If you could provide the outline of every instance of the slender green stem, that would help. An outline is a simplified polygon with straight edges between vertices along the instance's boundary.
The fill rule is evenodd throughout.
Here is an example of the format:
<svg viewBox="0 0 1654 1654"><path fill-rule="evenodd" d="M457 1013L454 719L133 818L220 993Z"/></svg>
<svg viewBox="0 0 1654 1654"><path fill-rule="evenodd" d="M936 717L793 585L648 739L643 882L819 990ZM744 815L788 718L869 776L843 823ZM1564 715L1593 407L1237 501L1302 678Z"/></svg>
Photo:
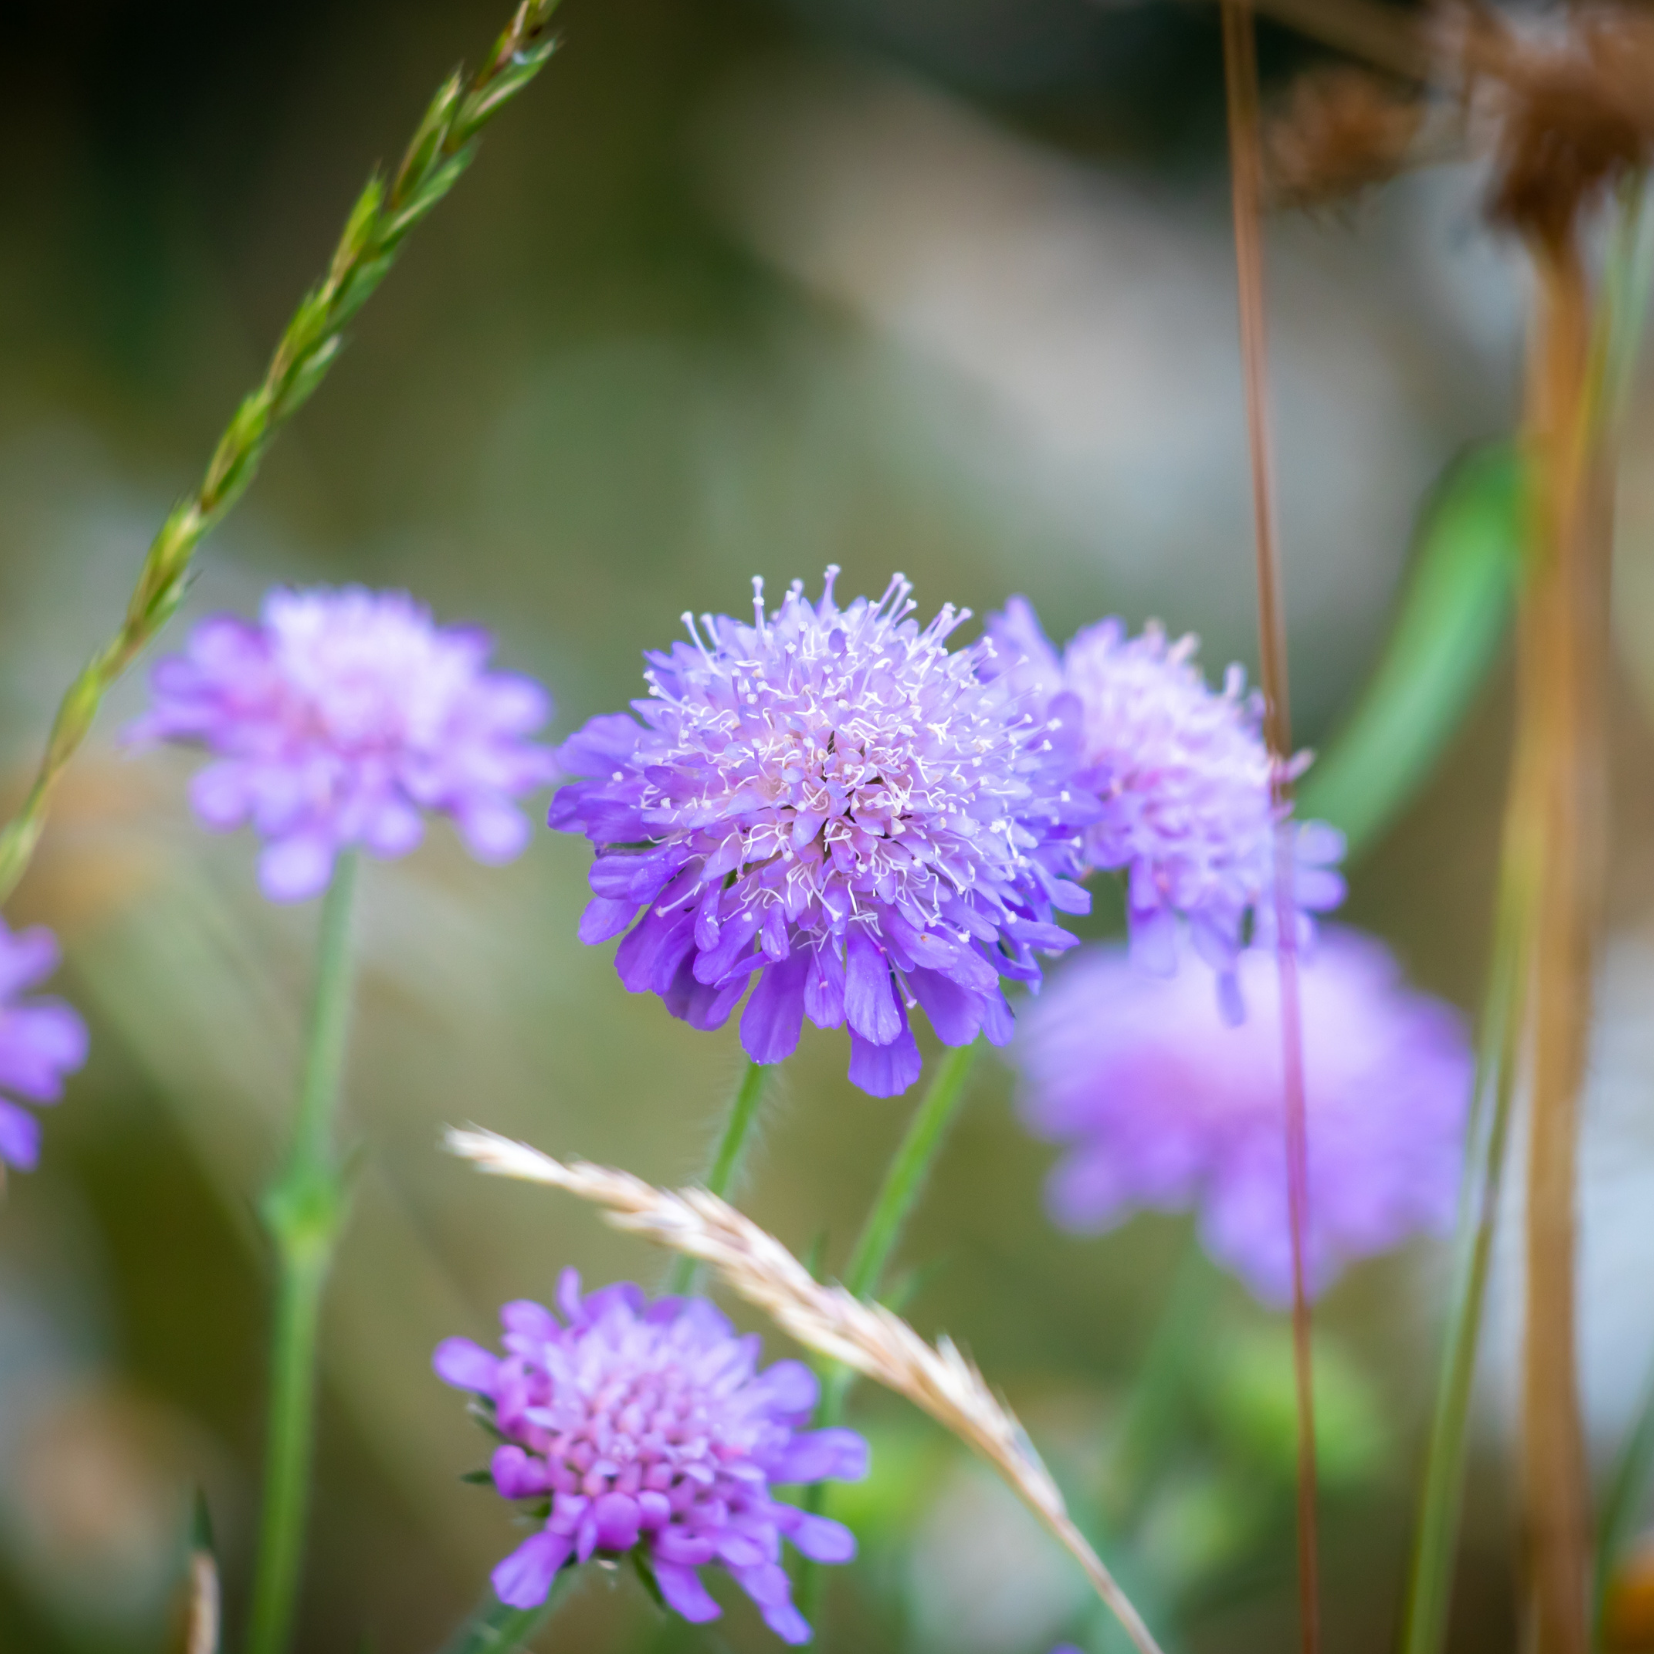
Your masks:
<svg viewBox="0 0 1654 1654"><path fill-rule="evenodd" d="M721 1198L727 1198L737 1179L750 1145L751 1135L776 1065L764 1065L748 1060L703 1184L707 1189ZM698 1261L680 1254L669 1269L666 1290L673 1295L694 1292L704 1268Z"/></svg>
<svg viewBox="0 0 1654 1654"><path fill-rule="evenodd" d="M855 1245L842 1283L855 1295L866 1300L877 1294L884 1270L928 1178L932 1166L952 1124L974 1065L980 1042L948 1050L941 1059L933 1079L886 1172L883 1184Z"/></svg>
<svg viewBox="0 0 1654 1654"><path fill-rule="evenodd" d="M1616 1568L1635 1533L1654 1475L1654 1376L1650 1378L1635 1424L1617 1461L1598 1524L1599 1535L1593 1582L1593 1647L1603 1648L1608 1594Z"/></svg>
<svg viewBox="0 0 1654 1654"><path fill-rule="evenodd" d="M1431 1427L1411 1560L1401 1646L1404 1654L1439 1654L1445 1642L1465 1473L1466 1431L1518 1076L1533 894L1521 842L1509 842L1495 929L1494 955L1487 985L1459 1219L1460 1246Z"/></svg>
<svg viewBox="0 0 1654 1654"><path fill-rule="evenodd" d="M443 1648L442 1654L507 1654L523 1645L549 1622L564 1593L570 1570L564 1570L557 1575L545 1604L533 1609L515 1609L500 1603L491 1593Z"/></svg>
<svg viewBox="0 0 1654 1654"><path fill-rule="evenodd" d="M302 1566L314 1429L318 1330L322 1295L344 1214L345 1192L332 1148L332 1129L346 1052L351 982L350 916L356 872L355 853L341 853L322 908L308 1039L291 1151L286 1166L261 1203L261 1215L276 1250L279 1274L273 1339L270 1402L260 1537L247 1646L248 1654L285 1654L290 1639Z"/></svg>
<svg viewBox="0 0 1654 1654"><path fill-rule="evenodd" d="M844 1287L866 1301L877 1296L885 1270L963 1100L981 1040L946 1052L888 1167L882 1185L855 1244L843 1280ZM817 1422L824 1428L838 1425L857 1377L848 1367L834 1363L825 1374ZM800 1565L799 1590L807 1620L819 1621L824 1578L819 1566L806 1560ZM805 1507L815 1515L824 1511L828 1492L826 1484L817 1482L806 1491Z"/></svg>

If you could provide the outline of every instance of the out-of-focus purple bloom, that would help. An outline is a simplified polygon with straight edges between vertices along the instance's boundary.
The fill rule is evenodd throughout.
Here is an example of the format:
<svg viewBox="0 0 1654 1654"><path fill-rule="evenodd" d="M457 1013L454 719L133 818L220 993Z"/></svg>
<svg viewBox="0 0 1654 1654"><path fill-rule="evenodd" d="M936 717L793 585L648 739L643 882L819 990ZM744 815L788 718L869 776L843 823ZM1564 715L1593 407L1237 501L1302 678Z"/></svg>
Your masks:
<svg viewBox="0 0 1654 1654"><path fill-rule="evenodd" d="M493 1483L505 1499L529 1501L542 1526L492 1572L493 1589L506 1605L527 1609L543 1603L562 1566L640 1550L670 1607L691 1622L711 1621L721 1613L696 1571L707 1564L724 1567L757 1605L771 1628L790 1644L808 1641L811 1630L791 1601L789 1579L780 1562L782 1538L819 1563L847 1563L856 1543L843 1525L771 1499L772 1485L860 1479L867 1472L867 1444L850 1429L804 1430L817 1399L818 1384L807 1366L789 1359L758 1370L759 1338L737 1337L726 1318L705 1299L662 1298L652 1302L627 1282L582 1297L578 1273L565 1271L557 1297L563 1320L538 1304L519 1300L502 1309L503 1359L462 1338L440 1344L433 1365L444 1381L483 1397L504 1440L492 1457Z"/></svg>
<svg viewBox="0 0 1654 1654"><path fill-rule="evenodd" d="M0 918L0 1160L25 1171L38 1164L41 1126L33 1114L9 1098L22 1098L37 1104L53 1104L62 1098L65 1075L82 1067L88 1054L88 1034L83 1020L69 1005L54 999L21 1000L19 996L54 973L61 957L54 936L42 926L12 933Z"/></svg>
<svg viewBox="0 0 1654 1654"><path fill-rule="evenodd" d="M1248 948L1236 963L1253 1014L1240 1026L1226 1024L1205 985L1186 973L1169 979L1145 977L1118 948L1096 948L1073 961L1027 1017L1012 1052L1022 1074L1021 1109L1036 1134L1071 1147L1049 1185L1049 1206L1058 1223L1077 1230L1104 1231L1142 1208L1198 1210L1204 1246L1270 1304L1290 1302L1291 1276L1277 961L1272 952ZM1328 927L1301 964L1310 1202L1305 1236L1307 1285L1318 1293L1351 1261L1394 1248L1412 1233L1446 1231L1454 1218L1473 1059L1461 1020L1452 1007L1408 987L1382 943L1342 927Z"/></svg>
<svg viewBox="0 0 1654 1654"><path fill-rule="evenodd" d="M129 741L200 743L214 759L195 776L190 795L197 815L209 828L229 830L251 821L266 841L259 863L260 886L272 901L302 900L326 888L339 850L357 844L386 859L404 854L421 841L425 809L450 814L472 854L487 862L508 861L524 847L531 828L513 800L550 782L557 773L551 751L526 739L551 715L546 691L526 677L486 671L492 640L480 628L435 626L429 612L405 593L347 589L272 590L257 625L223 615L198 624L183 654L163 659L152 672L152 709L129 729Z"/></svg>
<svg viewBox="0 0 1654 1654"><path fill-rule="evenodd" d="M821 600L812 604L796 582L770 617L757 580L752 624L722 616L684 617L691 639L647 656L650 698L633 703L643 723L622 713L595 718L558 753L565 770L591 778L562 788L551 806L551 826L587 836L598 851L580 937L593 944L627 931L615 962L628 989L657 991L673 1013L704 1029L720 1026L752 985L741 1023L742 1046L756 1062L777 1063L794 1050L805 1015L818 1027L850 1026L852 1082L875 1096L897 1095L921 1068L908 1011L921 1007L944 1044L1007 1040L1012 1026L1000 979L1039 980L1035 955L1072 945L1051 911L1087 912L1090 898L1071 878L1090 801L1074 788L1029 695L978 674L993 650L983 641L949 654L944 642L968 614L947 606L921 630L901 575L879 600L837 605L830 568Z"/></svg>
<svg viewBox="0 0 1654 1654"><path fill-rule="evenodd" d="M1221 694L1212 692L1193 658L1197 644L1191 635L1171 644L1157 624L1131 639L1120 621L1110 618L1080 631L1059 656L1044 635L1032 607L1019 596L987 623L1010 681L1041 696L1051 718L1067 727L1079 784L1097 796L1102 808L1085 833L1085 859L1092 868L1124 872L1133 954L1149 970L1166 975L1175 967L1180 921L1185 921L1196 949L1222 976L1227 1014L1240 1014L1231 972L1249 914L1258 940L1268 943L1275 931L1275 829L1279 816L1271 792L1272 761L1261 733L1262 698L1246 692L1243 670L1231 665ZM1306 914L1331 909L1343 900L1342 836L1323 823L1296 824L1293 890L1303 942L1310 936Z"/></svg>

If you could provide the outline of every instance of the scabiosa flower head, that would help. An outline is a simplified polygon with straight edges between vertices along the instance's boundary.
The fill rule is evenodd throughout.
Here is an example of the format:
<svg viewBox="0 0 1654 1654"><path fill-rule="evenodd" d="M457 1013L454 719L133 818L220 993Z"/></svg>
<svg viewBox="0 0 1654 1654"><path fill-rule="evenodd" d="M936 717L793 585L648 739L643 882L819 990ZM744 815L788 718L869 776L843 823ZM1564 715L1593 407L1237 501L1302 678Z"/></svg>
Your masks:
<svg viewBox="0 0 1654 1654"><path fill-rule="evenodd" d="M1291 1301L1291 1274L1277 960L1272 952L1249 947L1236 962L1253 1014L1239 1026L1226 1023L1198 977L1145 977L1118 948L1097 948L1072 962L1027 1018L1012 1051L1022 1076L1021 1107L1036 1134L1069 1147L1048 1188L1055 1221L1074 1230L1106 1230L1141 1208L1198 1210L1205 1248L1271 1305ZM1316 1293L1331 1283L1346 1263L1394 1248L1412 1233L1445 1231L1453 1223L1473 1060L1460 1018L1450 1007L1407 986L1382 943L1342 927L1328 927L1300 964L1308 1142L1307 1285Z"/></svg>
<svg viewBox="0 0 1654 1654"><path fill-rule="evenodd" d="M830 567L822 597L812 604L796 582L771 616L756 580L753 623L709 615L669 652L648 654L650 698L633 703L640 717L599 716L559 751L565 769L591 778L563 788L552 803L551 826L585 834L599 850L580 937L594 944L627 930L616 964L628 989L657 991L673 1013L704 1029L720 1025L752 984L740 1027L744 1048L756 1062L777 1063L794 1050L805 1014L818 1027L850 1026L852 1082L874 1095L897 1095L915 1080L921 1065L907 1013L921 1006L943 1043L966 1045L981 1031L1002 1044L1012 1028L1000 978L1039 979L1034 950L1060 951L1074 939L1052 922L1052 906L1083 913L1090 898L1072 881L1087 798L1067 785L1067 768L1022 692L979 675L993 648L985 640L949 654L944 642L968 614L947 606L922 630L901 575L878 601L836 602Z"/></svg>
<svg viewBox="0 0 1654 1654"><path fill-rule="evenodd" d="M357 844L386 859L406 853L421 840L425 809L450 814L472 854L489 863L509 860L523 848L531 829L512 801L554 779L552 752L526 740L551 715L550 697L531 679L484 670L493 643L479 628L435 626L428 610L404 593L351 588L271 591L256 626L229 615L207 619L195 629L183 654L162 660L152 672L153 708L128 730L129 741L199 743L214 759L194 777L191 802L205 826L228 831L250 820L266 841L259 863L260 886L273 901L299 901L325 889L338 851Z"/></svg>
<svg viewBox="0 0 1654 1654"><path fill-rule="evenodd" d="M855 1553L855 1540L841 1524L773 1500L771 1486L863 1477L869 1461L865 1441L850 1429L804 1430L817 1399L817 1382L807 1366L789 1359L758 1371L759 1338L736 1336L726 1318L705 1299L662 1298L651 1303L629 1282L582 1297L578 1273L568 1270L557 1293L562 1319L532 1301L507 1304L501 1312L506 1355L499 1359L467 1339L447 1339L436 1351L434 1366L444 1381L480 1396L503 1440L492 1456L492 1477L500 1495L530 1503L539 1530L493 1570L492 1583L502 1603L525 1609L541 1604L564 1565L640 1551L668 1604L688 1621L708 1621L721 1613L696 1571L707 1564L724 1567L758 1606L768 1624L788 1643L807 1642L811 1630L791 1602L788 1576L780 1564L782 1538L820 1563L847 1563Z"/></svg>
<svg viewBox="0 0 1654 1654"><path fill-rule="evenodd" d="M1232 968L1249 916L1258 940L1268 942L1275 930L1275 829L1280 816L1272 795L1272 760L1262 736L1262 697L1246 693L1243 669L1231 665L1221 694L1212 692L1193 658L1198 641L1189 635L1173 644L1153 623L1133 639L1116 618L1081 630L1058 657L1026 599L1015 598L987 624L1012 683L1042 695L1050 716L1067 730L1078 782L1096 796L1102 808L1085 832L1085 861L1093 868L1124 872L1133 953L1145 967L1162 975L1174 968L1182 920L1198 952L1220 972L1227 1015L1240 1015ZM1345 893L1336 865L1343 855L1343 837L1323 823L1296 824L1293 896L1301 915L1336 907ZM1300 916L1301 940L1309 939L1308 921Z"/></svg>
<svg viewBox="0 0 1654 1654"><path fill-rule="evenodd" d="M23 1000L18 997L50 976L59 965L59 949L51 932L40 926L13 933L0 918L0 1160L22 1170L33 1169L39 1157L40 1127L36 1117L10 1098L22 1098L37 1104L53 1104L62 1097L65 1075L82 1067L88 1055L88 1036L84 1022L72 1008L59 1000L42 998Z"/></svg>

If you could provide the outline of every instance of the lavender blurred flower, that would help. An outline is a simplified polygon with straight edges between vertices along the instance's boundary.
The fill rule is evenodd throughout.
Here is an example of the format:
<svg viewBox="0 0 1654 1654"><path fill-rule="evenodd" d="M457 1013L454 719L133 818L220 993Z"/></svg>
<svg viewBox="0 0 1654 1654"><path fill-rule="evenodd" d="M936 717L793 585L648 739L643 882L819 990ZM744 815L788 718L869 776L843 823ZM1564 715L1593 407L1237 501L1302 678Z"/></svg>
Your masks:
<svg viewBox="0 0 1654 1654"><path fill-rule="evenodd" d="M258 863L261 888L272 901L300 901L326 888L339 850L358 843L385 859L409 852L423 837L422 809L450 814L472 854L489 863L510 860L525 846L531 828L512 800L550 782L557 774L551 751L525 739L550 717L551 700L533 680L484 670L493 643L486 632L470 627L439 627L408 594L351 588L275 589L265 599L259 625L222 615L198 624L184 654L163 659L152 672L153 708L128 730L128 741L200 743L215 759L195 776L190 794L197 816L210 828L228 831L250 820L267 841Z"/></svg>
<svg viewBox="0 0 1654 1654"><path fill-rule="evenodd" d="M1276 808L1271 796L1272 761L1261 734L1262 696L1245 693L1243 669L1231 665L1221 694L1211 692L1193 658L1198 643L1191 635L1171 644L1157 624L1129 639L1121 622L1112 618L1081 630L1058 657L1026 599L1016 597L986 625L999 650L999 667L1014 684L1041 697L1050 717L1067 727L1079 784L1096 794L1103 808L1085 833L1085 861L1094 868L1124 872L1132 952L1145 968L1162 975L1175 969L1182 919L1199 954L1218 971L1226 1014L1238 1021L1241 1013L1233 970L1249 914L1257 940L1269 943L1275 932L1274 875ZM1343 900L1344 883L1335 866L1344 853L1342 836L1323 823L1295 826L1294 899L1300 911L1300 941L1309 941L1308 913L1333 909Z"/></svg>
<svg viewBox="0 0 1654 1654"><path fill-rule="evenodd" d="M668 653L648 654L650 699L633 703L643 724L622 713L595 718L558 753L566 770L593 778L562 788L551 807L551 826L585 834L598 850L580 938L594 944L629 930L615 961L628 989L657 991L673 1014L703 1029L721 1025L752 983L740 1030L744 1049L758 1063L778 1063L795 1049L804 1016L823 1029L849 1022L852 1082L878 1097L905 1091L921 1069L907 1011L920 1006L944 1044L967 1045L981 1031L1002 1044L1013 1026L999 979L1039 980L1034 951L1057 952L1075 940L1052 922L1052 909L1087 912L1090 898L1072 880L1088 800L1067 788L1065 763L1015 687L978 676L992 649L982 641L950 654L944 640L969 614L947 606L921 631L906 579L897 575L877 604L860 597L840 609L830 567L821 599L812 605L796 581L769 618L757 580L752 624L710 614Z"/></svg>
<svg viewBox="0 0 1654 1654"><path fill-rule="evenodd" d="M88 1054L88 1034L83 1020L69 1005L55 999L19 1000L19 995L48 978L59 967L60 951L53 935L42 926L13 933L0 918L0 1091L40 1104L56 1103L62 1097L65 1075L82 1067ZM27 1171L39 1162L40 1122L27 1110L0 1094L0 1160Z"/></svg>
<svg viewBox="0 0 1654 1654"><path fill-rule="evenodd" d="M1015 1046L1024 1116L1037 1135L1072 1147L1049 1183L1049 1206L1057 1223L1081 1231L1107 1230L1141 1208L1198 1209L1205 1248L1273 1306L1290 1302L1291 1278L1276 959L1264 949L1247 949L1236 960L1241 982L1257 1013L1240 1026L1227 1025L1198 979L1144 977L1120 949L1096 948L1072 963L1027 1017ZM1406 986L1389 951L1378 941L1342 927L1327 927L1312 953L1301 958L1310 1193L1306 1239L1307 1286L1318 1293L1351 1261L1393 1248L1414 1232L1445 1232L1454 1216L1473 1061L1464 1028L1454 1009Z"/></svg>
<svg viewBox="0 0 1654 1654"><path fill-rule="evenodd" d="M497 1491L509 1500L529 1500L543 1525L492 1572L494 1591L506 1605L529 1609L543 1603L560 1568L639 1550L670 1607L691 1622L709 1621L721 1613L696 1572L704 1564L722 1565L754 1601L773 1630L790 1644L809 1641L810 1629L791 1601L789 1578L780 1564L782 1538L819 1563L847 1563L855 1553L854 1537L841 1524L772 1500L771 1485L861 1478L867 1470L867 1444L850 1429L803 1430L817 1401L818 1382L802 1362L787 1360L758 1371L759 1338L737 1338L725 1316L704 1299L663 1298L650 1303L636 1286L624 1282L582 1297L578 1273L567 1270L557 1293L563 1321L538 1304L519 1300L502 1308L504 1359L463 1338L448 1339L435 1351L434 1368L446 1382L482 1397L504 1442L493 1452L492 1475Z"/></svg>

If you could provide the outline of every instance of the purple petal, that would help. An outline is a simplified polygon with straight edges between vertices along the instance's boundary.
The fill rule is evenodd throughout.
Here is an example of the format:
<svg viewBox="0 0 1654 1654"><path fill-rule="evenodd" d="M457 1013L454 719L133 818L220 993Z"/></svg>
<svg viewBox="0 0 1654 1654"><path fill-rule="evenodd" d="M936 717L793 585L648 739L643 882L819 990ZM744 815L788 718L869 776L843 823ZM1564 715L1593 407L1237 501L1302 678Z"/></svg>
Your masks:
<svg viewBox="0 0 1654 1654"><path fill-rule="evenodd" d="M8 936L0 920L0 1002L46 979L57 969L60 962L60 949L52 932L44 926L35 926Z"/></svg>
<svg viewBox="0 0 1654 1654"><path fill-rule="evenodd" d="M502 1444L492 1455L490 1467L496 1489L502 1497L512 1500L542 1495L550 1490L546 1463L527 1454L521 1447L514 1444Z"/></svg>
<svg viewBox="0 0 1654 1654"><path fill-rule="evenodd" d="M668 1606L690 1623L705 1623L721 1617L721 1609L706 1590L693 1568L656 1559L652 1565L656 1580ZM659 1542L658 1537L654 1545L658 1554Z"/></svg>
<svg viewBox="0 0 1654 1654"><path fill-rule="evenodd" d="M754 1382L748 1393L764 1396L767 1406L773 1413L784 1416L807 1417L814 1409L819 1393L819 1385L815 1375L804 1363L794 1360L783 1360L772 1364Z"/></svg>
<svg viewBox="0 0 1654 1654"><path fill-rule="evenodd" d="M904 1029L894 1042L886 1045L871 1045L852 1029L851 1037L851 1058L848 1074L852 1083L871 1096L888 1097L902 1094L918 1079L922 1068L922 1060L911 1032Z"/></svg>
<svg viewBox="0 0 1654 1654"><path fill-rule="evenodd" d="M901 1014L893 988L889 963L885 954L863 927L852 928L848 939L844 999L846 1017L854 1034L876 1046L889 1046L903 1033ZM874 1092L877 1096L895 1094L888 1092Z"/></svg>
<svg viewBox="0 0 1654 1654"><path fill-rule="evenodd" d="M844 966L828 940L810 953L811 962L805 991L805 1011L814 1026L824 1029L837 1028L844 1020Z"/></svg>
<svg viewBox="0 0 1654 1654"><path fill-rule="evenodd" d="M27 1110L0 1097L0 1160L20 1170L33 1170L38 1163L42 1131L39 1121Z"/></svg>
<svg viewBox="0 0 1654 1654"><path fill-rule="evenodd" d="M795 1435L775 1460L772 1480L778 1483L811 1483L828 1479L855 1481L865 1478L869 1467L868 1445L861 1436L849 1428L835 1427Z"/></svg>
<svg viewBox="0 0 1654 1654"><path fill-rule="evenodd" d="M556 1574L568 1559L574 1548L572 1542L564 1536L543 1532L526 1541L493 1569L490 1581L498 1599L507 1606L520 1609L531 1609L542 1605L548 1596Z"/></svg>
<svg viewBox="0 0 1654 1654"><path fill-rule="evenodd" d="M630 924L639 904L629 900L594 897L584 910L578 929L578 938L583 944L596 945L608 940L624 931Z"/></svg>
<svg viewBox="0 0 1654 1654"><path fill-rule="evenodd" d="M642 1514L638 1501L617 1491L600 1496L594 1503L592 1514L597 1530L599 1546L606 1551L625 1552L636 1543L641 1526Z"/></svg>
<svg viewBox="0 0 1654 1654"><path fill-rule="evenodd" d="M841 1564L850 1562L856 1555L857 1546L854 1534L839 1521L805 1512L801 1514L790 1535L793 1544L804 1555L815 1561L826 1564Z"/></svg>
<svg viewBox="0 0 1654 1654"><path fill-rule="evenodd" d="M957 1047L970 1044L976 1037L982 1022L982 998L938 972L921 968L908 972L907 979L915 997L926 1014L939 1040L946 1045Z"/></svg>
<svg viewBox="0 0 1654 1654"><path fill-rule="evenodd" d="M433 1367L437 1375L453 1387L488 1396L494 1396L500 1362L497 1358L471 1340L463 1337L452 1337L438 1345L433 1356Z"/></svg>
<svg viewBox="0 0 1654 1654"><path fill-rule="evenodd" d="M245 767L237 761L220 761L206 766L192 777L189 788L190 802L198 819L211 830L225 831L238 827L246 821L252 809L252 800Z"/></svg>
<svg viewBox="0 0 1654 1654"><path fill-rule="evenodd" d="M787 1644L797 1646L808 1643L812 1636L811 1628L794 1605L790 1601L761 1609L762 1616L771 1630Z"/></svg>
<svg viewBox="0 0 1654 1654"><path fill-rule="evenodd" d="M470 853L478 861L488 865L502 865L516 858L526 846L531 836L530 824L522 812L503 800L495 797L479 797L468 801L456 811L456 823Z"/></svg>
<svg viewBox="0 0 1654 1654"><path fill-rule="evenodd" d="M315 835L299 835L273 841L265 847L259 858L259 884L265 896L273 902L287 903L305 900L320 894L331 880L336 851L331 842Z"/></svg>
<svg viewBox="0 0 1654 1654"><path fill-rule="evenodd" d="M740 1032L743 1049L752 1061L762 1064L779 1063L791 1055L797 1046L803 1021L806 981L811 961L811 956L801 949L793 951L784 961L770 964L761 972L741 1018Z"/></svg>

